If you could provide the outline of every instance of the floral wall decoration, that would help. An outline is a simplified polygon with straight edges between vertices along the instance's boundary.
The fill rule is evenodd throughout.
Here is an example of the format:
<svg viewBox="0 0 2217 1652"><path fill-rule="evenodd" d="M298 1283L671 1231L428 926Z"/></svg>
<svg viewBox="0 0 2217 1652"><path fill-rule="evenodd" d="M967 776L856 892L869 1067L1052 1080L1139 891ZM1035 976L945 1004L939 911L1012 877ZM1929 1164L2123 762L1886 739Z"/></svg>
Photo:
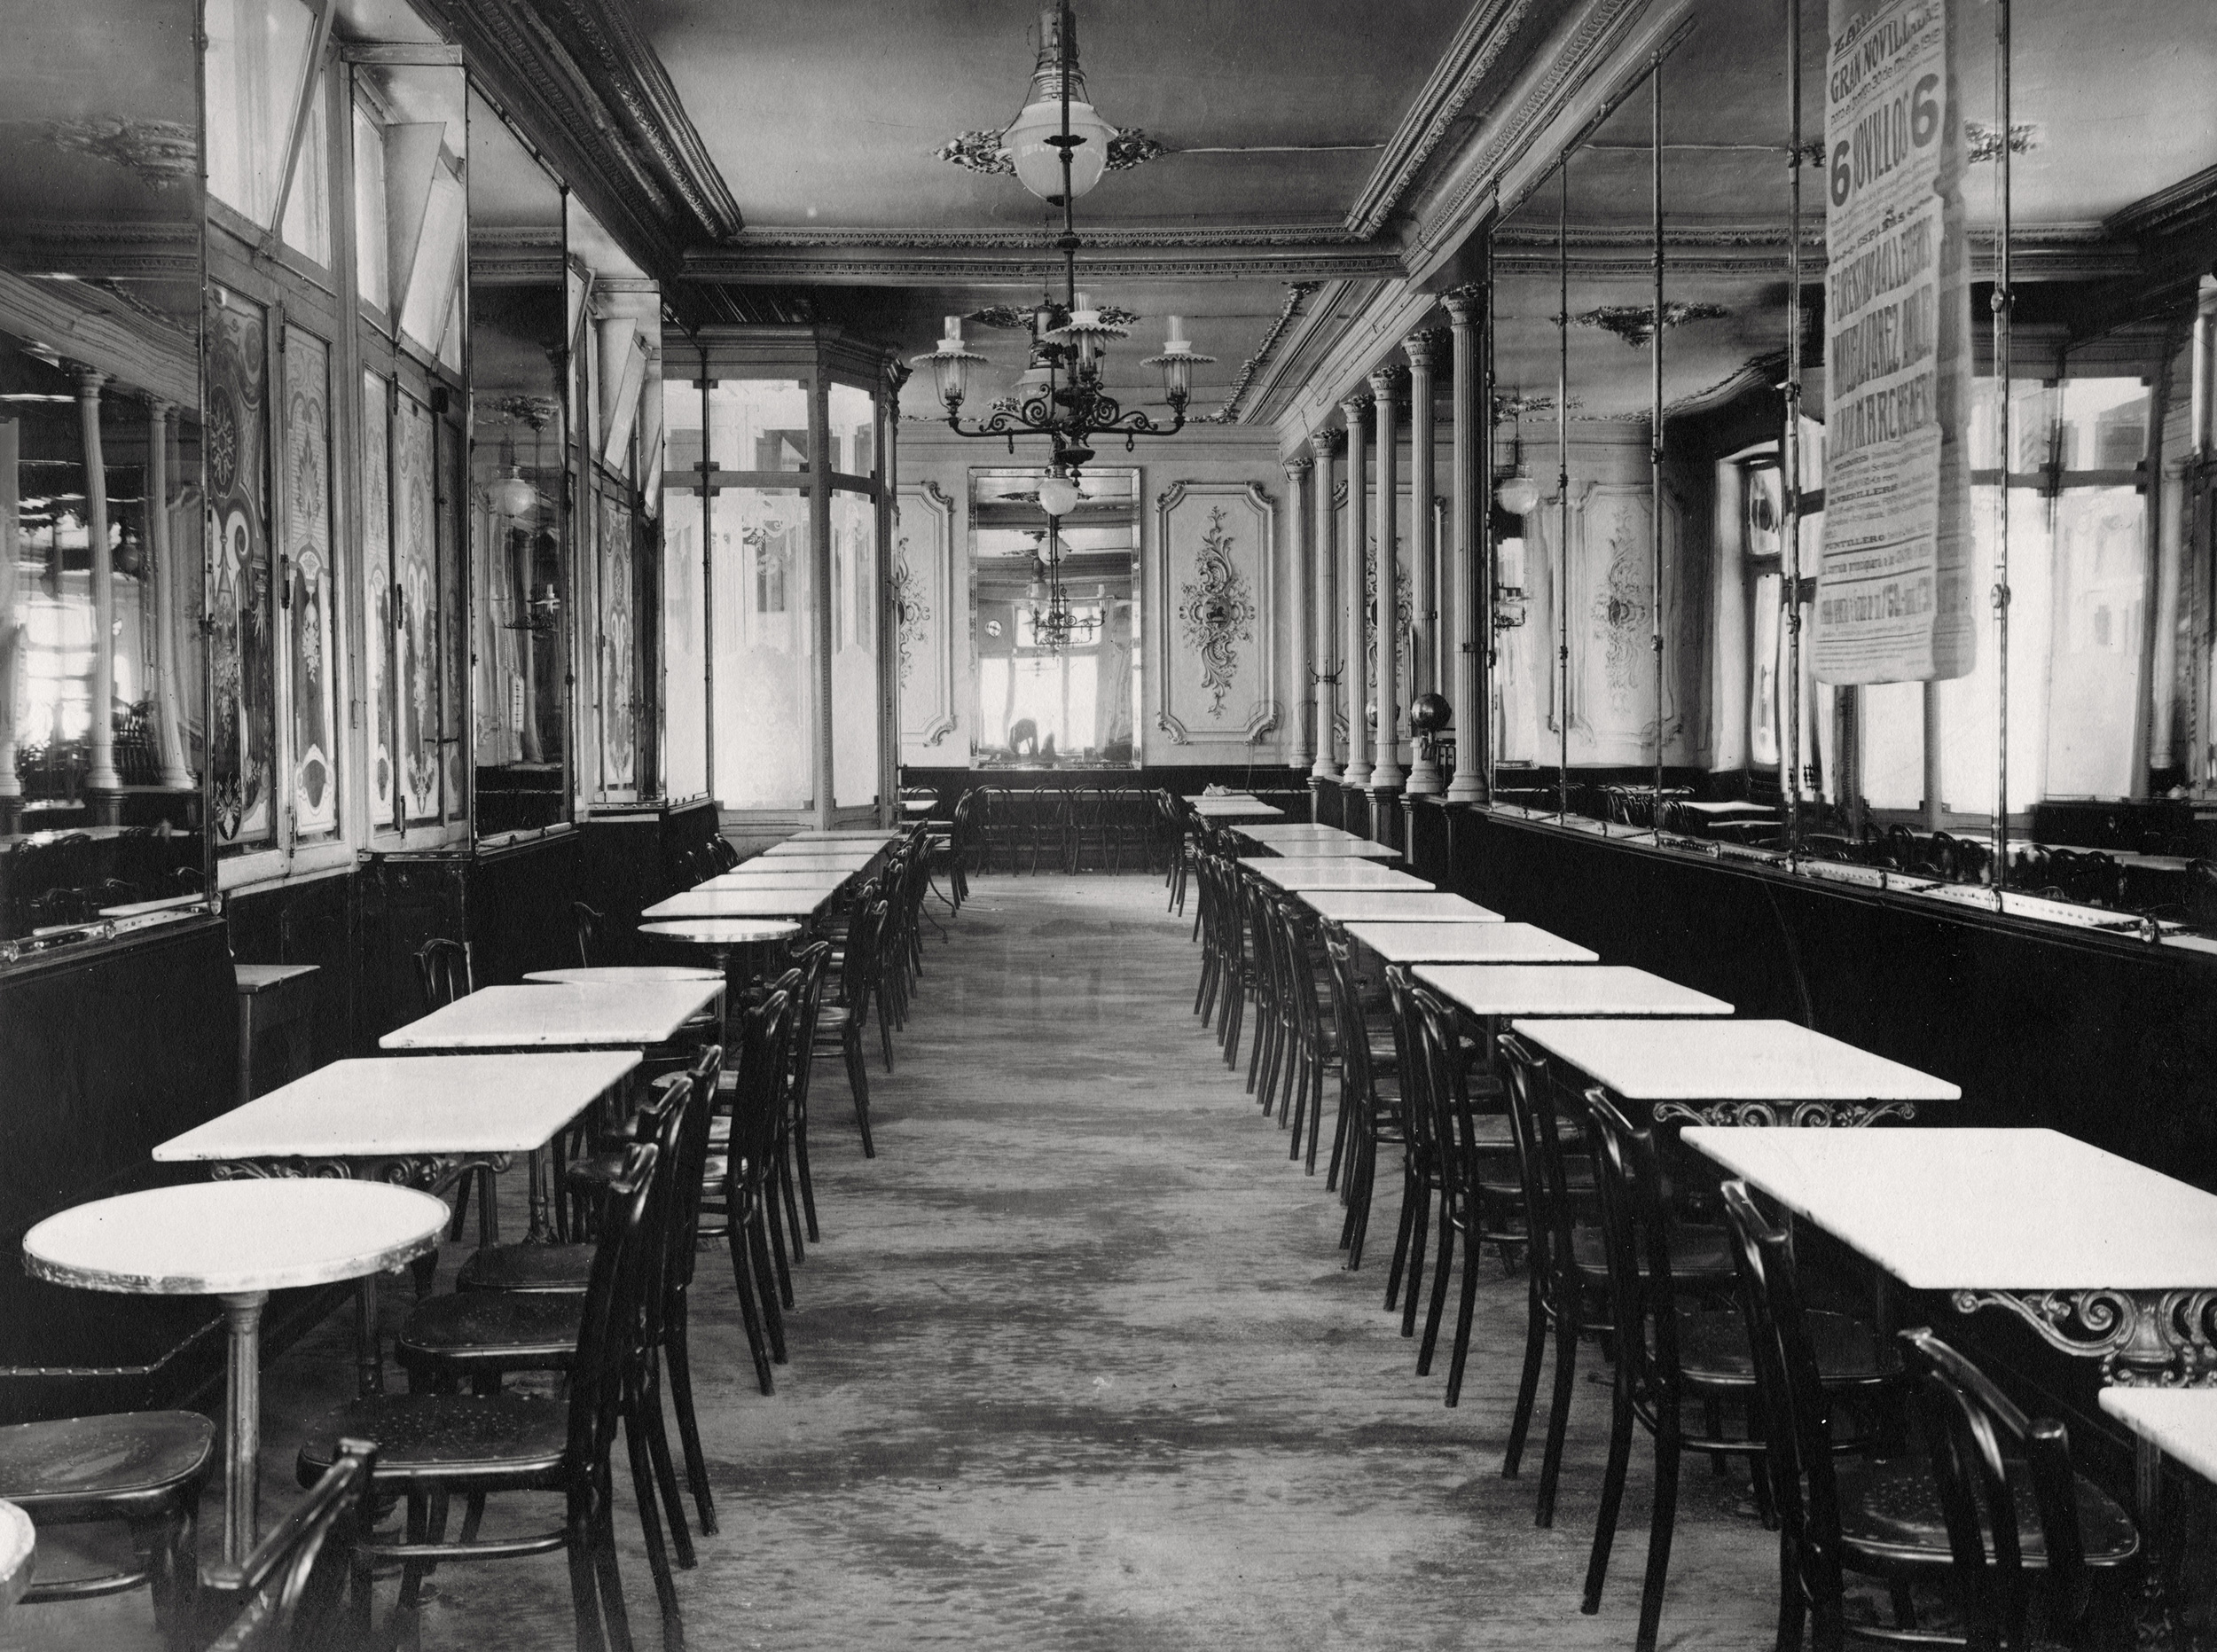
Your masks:
<svg viewBox="0 0 2217 1652"><path fill-rule="evenodd" d="M1231 561L1232 541L1225 525L1225 509L1212 506L1195 557L1196 578L1183 584L1179 611L1187 640L1198 656L1200 685L1210 694L1209 716L1219 719L1239 662L1234 645L1252 640L1256 610L1248 584Z"/></svg>
<svg viewBox="0 0 2217 1652"><path fill-rule="evenodd" d="M332 520L330 482L329 345L300 327L287 325L284 377L286 398L284 518L284 603L289 622L292 803L295 830L302 837L334 835L339 829L336 765L337 729L336 657L333 643Z"/></svg>
<svg viewBox="0 0 2217 1652"><path fill-rule="evenodd" d="M277 708L269 497L266 317L260 307L214 286L207 320L209 373L205 464L212 580L210 662L215 702L210 757L213 821L219 846L238 849L274 842Z"/></svg>
<svg viewBox="0 0 2217 1652"><path fill-rule="evenodd" d="M927 635L926 629L932 617L932 607L923 592L923 581L910 560L910 540L904 535L897 542L890 594L893 610L897 620L900 679L904 686L908 681L916 649L921 646Z"/></svg>

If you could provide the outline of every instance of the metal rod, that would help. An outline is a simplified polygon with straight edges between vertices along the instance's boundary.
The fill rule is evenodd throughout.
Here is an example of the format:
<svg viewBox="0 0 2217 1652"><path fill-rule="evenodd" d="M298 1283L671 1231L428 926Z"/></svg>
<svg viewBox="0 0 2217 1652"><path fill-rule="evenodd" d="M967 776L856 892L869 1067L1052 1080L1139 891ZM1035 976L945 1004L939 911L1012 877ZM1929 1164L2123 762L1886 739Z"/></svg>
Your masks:
<svg viewBox="0 0 2217 1652"><path fill-rule="evenodd" d="M1477 568L1479 637L1475 641L1484 661L1483 709L1485 718L1486 803L1498 796L1500 742L1499 718L1499 625L1495 603L1499 584L1499 550L1496 534L1494 456L1498 427L1498 403L1494 332L1496 324L1496 268L1488 257L1480 346L1481 364L1479 382L1486 419L1477 502L1477 517L1482 526L1482 560Z"/></svg>
<svg viewBox="0 0 2217 1652"><path fill-rule="evenodd" d="M1651 59L1651 227L1653 247L1653 322L1650 343L1651 370L1650 453L1651 467L1651 636L1655 686L1655 759L1651 824L1658 843L1662 831L1665 756L1664 519L1663 474L1665 453L1663 347L1665 328L1665 263L1662 141L1661 58L1659 54Z"/></svg>
<svg viewBox="0 0 2217 1652"><path fill-rule="evenodd" d="M1802 348L1801 184L1803 129L1800 0L1786 0L1789 142L1788 151L1787 352L1782 444L1785 588L1783 619L1787 646L1785 803L1787 813L1786 849L1790 865L1798 854L1801 840L1800 677L1800 586Z"/></svg>
<svg viewBox="0 0 2217 1652"><path fill-rule="evenodd" d="M1076 253L1077 248L1074 221L1072 143L1069 123L1070 93L1070 43L1074 22L1069 0L1061 0L1058 46L1061 142L1058 145L1062 172L1063 245L1066 270L1066 304L1071 310L1076 309Z"/></svg>
<svg viewBox="0 0 2217 1652"><path fill-rule="evenodd" d="M1558 818L1568 818L1569 660L1568 543L1570 531L1568 447L1568 413L1569 394L1567 219L1568 210L1568 155L1559 170L1558 239L1559 305L1556 318L1558 332L1558 544L1556 552L1555 600L1559 617L1557 714L1559 740Z"/></svg>
<svg viewBox="0 0 2217 1652"><path fill-rule="evenodd" d="M1995 580L1992 596L1995 619L1998 747L1995 797L1991 830L1992 881L1998 897L2006 886L2008 867L2009 607L2011 598L2009 479L2011 450L2011 358L2013 294L2011 270L2011 35L2010 0L1995 0L1995 69L1997 123L2001 137L1996 176L1997 215L1995 279L1991 299L1997 395L1996 431L2000 448Z"/></svg>

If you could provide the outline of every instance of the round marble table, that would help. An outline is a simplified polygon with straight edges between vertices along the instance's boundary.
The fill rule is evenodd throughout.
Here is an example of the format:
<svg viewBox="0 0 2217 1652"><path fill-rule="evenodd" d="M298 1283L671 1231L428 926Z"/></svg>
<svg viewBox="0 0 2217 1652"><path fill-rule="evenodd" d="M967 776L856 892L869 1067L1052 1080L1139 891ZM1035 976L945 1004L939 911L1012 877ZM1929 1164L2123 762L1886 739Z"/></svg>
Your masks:
<svg viewBox="0 0 2217 1652"><path fill-rule="evenodd" d="M734 979L732 967L735 957L742 962L739 983L745 983L749 961L759 960L764 967L750 973L771 974L769 948L798 936L803 926L796 920L776 918L751 918L691 917L642 922L638 932L705 948L727 983Z"/></svg>
<svg viewBox="0 0 2217 1652"><path fill-rule="evenodd" d="M522 979L533 983L562 984L671 983L721 980L717 971L702 967L668 965L628 965L554 968L528 972Z"/></svg>
<svg viewBox="0 0 2217 1652"><path fill-rule="evenodd" d="M30 1584L35 1552L35 1533L30 1518L17 1505L0 1499L0 1625L4 1625L12 1609L22 1597Z"/></svg>
<svg viewBox="0 0 2217 1652"><path fill-rule="evenodd" d="M129 1194L82 1205L40 1221L23 1238L24 1266L33 1276L67 1286L124 1294L216 1296L223 1302L229 1334L223 1562L238 1565L253 1548L258 1538L259 1335L262 1311L271 1290L330 1284L395 1269L434 1248L449 1218L445 1204L425 1193L381 1184L313 1178L195 1183Z"/></svg>

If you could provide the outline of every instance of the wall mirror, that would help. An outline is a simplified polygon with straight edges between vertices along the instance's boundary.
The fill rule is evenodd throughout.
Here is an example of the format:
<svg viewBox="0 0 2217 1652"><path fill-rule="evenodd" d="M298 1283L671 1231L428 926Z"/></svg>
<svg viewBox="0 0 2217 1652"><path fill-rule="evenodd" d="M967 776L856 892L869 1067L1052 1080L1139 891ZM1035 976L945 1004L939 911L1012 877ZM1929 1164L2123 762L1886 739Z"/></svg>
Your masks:
<svg viewBox="0 0 2217 1652"><path fill-rule="evenodd" d="M972 763L983 766L1132 766L1140 759L1136 729L1140 679L1132 638L1140 634L1138 620L1140 537L1138 469L1088 470L1082 478L1079 504L1055 521L1040 510L1038 469L976 468L969 472L969 561L975 667Z"/></svg>
<svg viewBox="0 0 2217 1652"><path fill-rule="evenodd" d="M576 480L569 467L579 335L585 324L587 274L568 258L565 192L495 109L473 90L469 122L469 341L471 429L468 537L471 563L475 830L482 838L548 826L570 818L574 717L571 545Z"/></svg>
<svg viewBox="0 0 2217 1652"><path fill-rule="evenodd" d="M145 901L197 896L208 883L204 787L208 773L209 698L200 620L206 601L200 335L203 220L196 6L189 0L91 0L67 6L6 0L0 12L0 947L12 953L42 929L68 939ZM273 758L265 748L251 783L266 800Z"/></svg>

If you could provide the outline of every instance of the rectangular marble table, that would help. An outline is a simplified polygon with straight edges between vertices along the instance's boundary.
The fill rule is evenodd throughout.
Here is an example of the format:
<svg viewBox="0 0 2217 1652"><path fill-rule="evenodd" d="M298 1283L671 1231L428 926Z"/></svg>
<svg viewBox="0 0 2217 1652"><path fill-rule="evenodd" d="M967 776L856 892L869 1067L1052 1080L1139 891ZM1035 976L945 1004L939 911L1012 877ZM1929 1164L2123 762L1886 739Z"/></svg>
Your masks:
<svg viewBox="0 0 2217 1652"><path fill-rule="evenodd" d="M834 842L850 845L868 844L881 848L889 847L899 842L907 834L904 832L875 827L848 827L804 831L797 834L787 842L819 844Z"/></svg>
<svg viewBox="0 0 2217 1652"><path fill-rule="evenodd" d="M1396 922L1378 923L1355 922L1346 926L1349 935L1390 963L1410 964L1438 962L1518 962L1546 966L1586 965L1597 961L1597 954L1533 925L1506 922Z"/></svg>
<svg viewBox="0 0 2217 1652"><path fill-rule="evenodd" d="M1455 895L1436 890L1364 889L1360 890L1310 890L1300 891L1299 899L1320 917L1334 922L1501 922L1502 915Z"/></svg>
<svg viewBox="0 0 2217 1652"><path fill-rule="evenodd" d="M1568 1017L1730 1016L1735 1006L1639 968L1596 963L1571 970L1549 965L1446 963L1419 965L1414 977L1474 1016L1487 1017Z"/></svg>
<svg viewBox="0 0 2217 1652"><path fill-rule="evenodd" d="M1205 820L1215 822L1246 820L1281 819L1284 815L1283 810L1252 797L1212 797L1203 796L1189 800L1197 814Z"/></svg>
<svg viewBox="0 0 2217 1652"><path fill-rule="evenodd" d="M1284 858L1344 857L1379 861L1401 859L1400 852L1386 845L1355 840L1343 842L1320 840L1312 842L1292 841L1265 842L1261 846L1271 854Z"/></svg>
<svg viewBox="0 0 2217 1652"><path fill-rule="evenodd" d="M642 920L701 918L810 918L829 903L833 892L816 886L785 890L765 885L757 888L690 890L670 897L641 912Z"/></svg>
<svg viewBox="0 0 2217 1652"><path fill-rule="evenodd" d="M858 875L850 871L751 869L749 865L716 875L692 887L702 890L770 888L779 890L791 890L807 887L834 893Z"/></svg>
<svg viewBox="0 0 2217 1652"><path fill-rule="evenodd" d="M482 988L382 1037L379 1047L394 1051L502 1049L646 1048L668 1043L723 990L714 982L664 982L499 985Z"/></svg>
<svg viewBox="0 0 2217 1652"><path fill-rule="evenodd" d="M866 871L877 857L873 855L844 856L834 854L811 855L794 854L772 857L757 857L732 870L733 873L793 875L806 873L833 874L836 876L856 876Z"/></svg>
<svg viewBox="0 0 2217 1652"><path fill-rule="evenodd" d="M767 847L756 858L792 858L832 859L858 867L867 865L882 852L882 845L859 844L842 839L811 839L791 840Z"/></svg>
<svg viewBox="0 0 2217 1652"><path fill-rule="evenodd" d="M1837 1237L1912 1290L1947 1294L1959 1313L1994 1305L2016 1312L2048 1343L2069 1354L2100 1359L2103 1379L2130 1382L2206 1376L2217 1368L2212 1313L2217 1307L2217 1196L2051 1130L2031 1127L1784 1130L1696 1127L1684 1131L1683 1141L1792 1212Z"/></svg>
<svg viewBox="0 0 2217 1652"><path fill-rule="evenodd" d="M1375 889L1429 890L1434 886L1421 879L1352 857L1306 857L1289 859L1270 857L1241 857L1237 865L1281 889L1294 892L1318 889L1364 890Z"/></svg>
<svg viewBox="0 0 2217 1652"><path fill-rule="evenodd" d="M1290 822L1260 823L1239 827L1239 834L1261 843L1275 843L1281 842L1362 842L1370 841L1344 829L1320 823Z"/></svg>
<svg viewBox="0 0 2217 1652"><path fill-rule="evenodd" d="M1956 1100L1961 1091L1953 1084L1790 1022L1780 1021L1569 1019L1514 1023L1526 1041L1594 1080L1625 1100L1653 1107L1655 1118L1695 1124L1795 1123L1821 1115L1846 1124L1882 1117L1914 1117L1918 1103Z"/></svg>

